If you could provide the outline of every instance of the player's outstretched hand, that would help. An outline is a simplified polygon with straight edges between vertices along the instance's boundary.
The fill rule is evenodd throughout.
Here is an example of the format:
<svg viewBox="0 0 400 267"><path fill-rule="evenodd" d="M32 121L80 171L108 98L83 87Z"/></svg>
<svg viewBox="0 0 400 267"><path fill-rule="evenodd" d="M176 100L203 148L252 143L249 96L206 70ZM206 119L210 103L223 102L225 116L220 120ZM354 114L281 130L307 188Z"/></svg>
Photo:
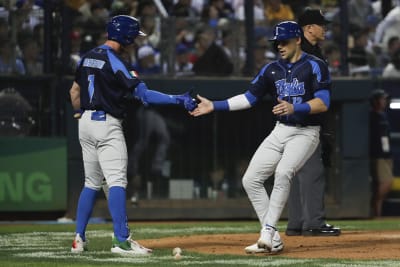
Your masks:
<svg viewBox="0 0 400 267"><path fill-rule="evenodd" d="M206 98L202 97L199 95L197 95L197 97L200 102L197 104L197 108L191 112L189 112L191 115L196 117L199 116L207 114L213 111L214 109L214 107L212 101L211 101Z"/></svg>
<svg viewBox="0 0 400 267"><path fill-rule="evenodd" d="M280 116L289 115L293 114L294 112L293 104L290 103L286 101L282 100L278 98L277 100L279 104L275 105L272 110L273 114L276 115Z"/></svg>
<svg viewBox="0 0 400 267"><path fill-rule="evenodd" d="M191 97L189 92L186 92L185 94L177 96L177 98L178 104L182 105L186 110L190 112L194 110L197 106L197 103L195 99Z"/></svg>

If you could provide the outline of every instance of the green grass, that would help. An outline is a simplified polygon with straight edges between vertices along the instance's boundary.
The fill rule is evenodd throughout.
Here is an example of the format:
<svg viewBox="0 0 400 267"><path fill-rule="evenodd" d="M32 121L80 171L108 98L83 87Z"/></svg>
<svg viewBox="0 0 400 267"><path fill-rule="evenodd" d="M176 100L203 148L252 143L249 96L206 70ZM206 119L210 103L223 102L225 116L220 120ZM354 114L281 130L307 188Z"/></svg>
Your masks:
<svg viewBox="0 0 400 267"><path fill-rule="evenodd" d="M109 252L111 241L112 224L89 224L87 236L90 236L90 251L81 255L72 255L69 251L74 233L74 225L54 224L49 225L37 224L0 224L0 266L4 267L13 266L19 267L26 266L42 266L47 267L60 266L64 267L71 266L191 266L296 266L327 266L331 267L344 266L400 266L400 261L388 260L362 260L312 259L298 259L288 258L284 255L269 257L259 257L248 255L239 256L202 254L189 252L185 252L183 260L175 261L171 255L171 248L157 249L152 256L132 258L115 256ZM259 231L259 225L256 221L246 222L229 221L227 222L195 222L162 224L158 223L131 223L130 226L135 239L144 239L174 236L221 233L254 233ZM359 221L355 220L335 221L329 222L339 226L344 230L400 230L400 220L392 219L385 220L369 220ZM283 230L286 223L282 222L279 226Z"/></svg>

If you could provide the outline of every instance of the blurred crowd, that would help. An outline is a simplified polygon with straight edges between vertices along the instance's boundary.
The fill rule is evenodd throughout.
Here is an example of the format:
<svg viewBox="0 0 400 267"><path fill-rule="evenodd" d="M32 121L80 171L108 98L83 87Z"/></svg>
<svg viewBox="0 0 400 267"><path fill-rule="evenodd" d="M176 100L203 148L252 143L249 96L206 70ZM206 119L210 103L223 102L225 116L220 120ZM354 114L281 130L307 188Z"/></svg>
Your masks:
<svg viewBox="0 0 400 267"><path fill-rule="evenodd" d="M105 25L111 16L123 14L134 16L140 19L142 30L148 36L140 39L123 57L142 75L203 76L251 76L257 73L263 65L277 58L277 54L268 39L274 24L286 20L296 20L306 7L321 9L327 19L331 21L326 27L326 40L320 44L333 76L341 76L343 67L341 45L341 12L338 0L254 0L254 47L252 51L254 58L254 68L249 70L246 66L246 37L244 21L244 0L90 0L65 0L64 4L72 10L72 28L68 40L71 53L68 73L72 74L82 54L106 40ZM400 77L400 1L368 0L348 0L348 39L347 62L350 76L369 76ZM15 1L0 1L0 74L38 75L43 73L43 0L17 0ZM10 19L12 13L16 19Z"/></svg>

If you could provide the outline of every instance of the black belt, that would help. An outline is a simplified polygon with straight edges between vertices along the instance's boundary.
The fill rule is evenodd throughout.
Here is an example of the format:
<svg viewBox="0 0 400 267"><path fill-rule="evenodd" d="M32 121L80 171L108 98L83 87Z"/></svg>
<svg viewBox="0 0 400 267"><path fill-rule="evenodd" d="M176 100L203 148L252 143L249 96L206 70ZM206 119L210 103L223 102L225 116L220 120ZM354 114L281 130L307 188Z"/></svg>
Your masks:
<svg viewBox="0 0 400 267"><path fill-rule="evenodd" d="M279 121L279 123L281 123L287 126L300 127L315 126L319 126L319 124L307 124L301 123L285 122Z"/></svg>

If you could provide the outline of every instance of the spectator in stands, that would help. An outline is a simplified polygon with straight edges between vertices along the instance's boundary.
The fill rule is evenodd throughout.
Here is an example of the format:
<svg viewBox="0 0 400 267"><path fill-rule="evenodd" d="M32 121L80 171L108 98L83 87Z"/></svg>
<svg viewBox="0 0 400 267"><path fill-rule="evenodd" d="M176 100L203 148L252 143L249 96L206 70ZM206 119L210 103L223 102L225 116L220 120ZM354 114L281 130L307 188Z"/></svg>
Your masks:
<svg viewBox="0 0 400 267"><path fill-rule="evenodd" d="M256 75L261 69L266 64L273 59L275 59L276 55L270 51L273 49L269 47L270 43L268 40L267 35L257 35L256 33L256 40L254 50L254 59L255 67L253 71L252 75ZM243 74L247 75L249 74L245 73Z"/></svg>
<svg viewBox="0 0 400 267"><path fill-rule="evenodd" d="M199 31L196 40L197 40L196 45L197 55L198 57L193 66L193 70L196 75L209 76L226 76L230 75L233 71L233 64L224 51L220 46L215 43L215 34L213 29L207 28Z"/></svg>
<svg viewBox="0 0 400 267"><path fill-rule="evenodd" d="M161 36L160 23L161 25L160 18L157 16L152 16L146 15L141 17L140 22L141 20L141 26L144 32L146 32L147 36L146 36L145 40L147 40L147 44L155 48L159 48L159 47Z"/></svg>
<svg viewBox="0 0 400 267"><path fill-rule="evenodd" d="M104 25L107 21L109 17L109 12L105 6L102 2L98 2L100 3L93 4L90 6L90 10L91 16L87 18L85 25L85 31L90 32L88 33L99 32L103 32L104 30Z"/></svg>
<svg viewBox="0 0 400 267"><path fill-rule="evenodd" d="M138 12L137 16L139 17L148 16L157 16L157 8L153 0L140 0L138 4Z"/></svg>
<svg viewBox="0 0 400 267"><path fill-rule="evenodd" d="M373 16L373 11L372 4L370 0L352 0L348 1L348 6L349 22L355 26L359 28L363 28L367 22L367 21L369 17Z"/></svg>
<svg viewBox="0 0 400 267"><path fill-rule="evenodd" d="M20 59L16 58L16 54L14 48L9 40L10 39L2 39L4 40L0 40L0 74L6 75L15 74L23 75L26 73L23 62Z"/></svg>
<svg viewBox="0 0 400 267"><path fill-rule="evenodd" d="M384 69L383 74L382 76L386 78L400 78L400 48L398 48L392 55L391 60L388 64Z"/></svg>
<svg viewBox="0 0 400 267"><path fill-rule="evenodd" d="M211 0L208 5L205 6L201 15L202 19L210 26L214 28L218 26L218 21L223 18L230 18L234 16L234 12L231 6L228 4L223 0Z"/></svg>
<svg viewBox="0 0 400 267"><path fill-rule="evenodd" d="M264 0L264 15L267 20L269 25L274 25L282 21L290 20L294 20L294 14L290 6L285 4L283 4L281 0Z"/></svg>
<svg viewBox="0 0 400 267"><path fill-rule="evenodd" d="M43 74L43 65L42 61L40 57L40 48L38 42L33 38L28 38L21 43L22 59L26 73L24 74L29 75L39 75Z"/></svg>
<svg viewBox="0 0 400 267"><path fill-rule="evenodd" d="M391 36L393 37L389 38L387 46L387 50L385 54L384 52L384 66L386 66L388 64L392 57L395 51L397 51L400 47L400 37L398 36Z"/></svg>
<svg viewBox="0 0 400 267"><path fill-rule="evenodd" d="M351 64L349 65L350 69L350 73L354 76L366 76L370 75L371 70L376 66L376 57L366 49L368 42L368 36L369 32L368 29L362 29L354 33L354 47L350 49L349 61Z"/></svg>
<svg viewBox="0 0 400 267"><path fill-rule="evenodd" d="M372 196L372 211L374 216L381 216L382 212L382 204L388 193L390 192L393 181L393 165L390 140L390 125L387 116L386 111L388 103L388 95L384 90L378 89L373 91L370 97L371 110L370 113L370 168L372 180L372 188L373 192Z"/></svg>
<svg viewBox="0 0 400 267"><path fill-rule="evenodd" d="M175 72L176 76L184 76L193 75L193 70L192 72L193 65L190 61L189 54L190 56L190 50L183 44L178 44L176 48L176 49Z"/></svg>
<svg viewBox="0 0 400 267"><path fill-rule="evenodd" d="M103 7L103 1L101 0L85 0L83 4L79 6L78 10L82 16L83 17L83 21L87 21L94 15L93 12L93 11L97 9L97 7Z"/></svg>
<svg viewBox="0 0 400 267"><path fill-rule="evenodd" d="M265 17L264 16L262 1L260 0L254 0L254 12L254 19L256 23L260 23L264 22ZM235 4L236 8L234 8L235 12L235 18L241 21L245 21L244 2L241 2L236 5Z"/></svg>
<svg viewBox="0 0 400 267"><path fill-rule="evenodd" d="M173 16L180 17L185 17L189 19L195 19L199 15L196 10L191 5L191 0L178 0L178 1L173 7L171 11L171 15Z"/></svg>
<svg viewBox="0 0 400 267"><path fill-rule="evenodd" d="M134 68L139 74L146 75L150 75L159 74L161 73L161 69L160 65L156 62L156 53L154 49L150 46L146 45L147 46L143 46L138 49L137 56L138 60L137 61L135 65L134 63Z"/></svg>
<svg viewBox="0 0 400 267"><path fill-rule="evenodd" d="M43 23L43 1L41 0L17 0L15 5L16 5L17 30L18 29L28 29L32 30L37 24Z"/></svg>
<svg viewBox="0 0 400 267"><path fill-rule="evenodd" d="M326 58L331 76L340 76L340 60L341 58L340 49L338 45L331 41L326 41L328 42L325 42L322 48L324 54Z"/></svg>
<svg viewBox="0 0 400 267"><path fill-rule="evenodd" d="M381 22L377 26L375 35L374 40L375 45L382 47L387 47L387 43L389 39L393 36L400 36L400 3L398 3L398 5L391 10Z"/></svg>

